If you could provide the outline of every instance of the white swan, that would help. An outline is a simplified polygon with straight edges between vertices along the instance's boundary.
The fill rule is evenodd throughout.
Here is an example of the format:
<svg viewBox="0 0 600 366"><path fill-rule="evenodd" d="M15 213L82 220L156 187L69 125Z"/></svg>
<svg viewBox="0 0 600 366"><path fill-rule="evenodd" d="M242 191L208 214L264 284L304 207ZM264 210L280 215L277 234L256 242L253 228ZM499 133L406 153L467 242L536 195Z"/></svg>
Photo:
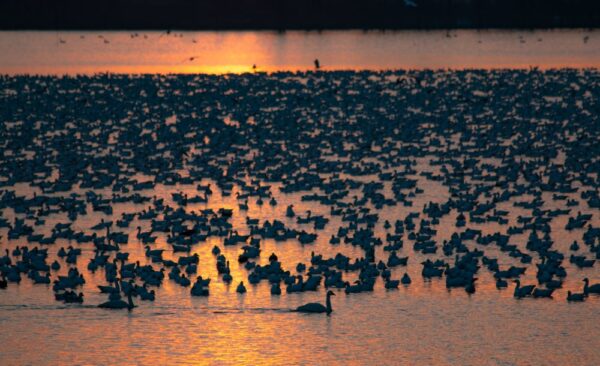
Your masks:
<svg viewBox="0 0 600 366"><path fill-rule="evenodd" d="M335 295L335 293L329 290L326 295L326 306L324 306L320 303L308 303L304 305L300 306L296 309L297 312L310 313L327 313L328 316L332 311L331 301L330 297Z"/></svg>

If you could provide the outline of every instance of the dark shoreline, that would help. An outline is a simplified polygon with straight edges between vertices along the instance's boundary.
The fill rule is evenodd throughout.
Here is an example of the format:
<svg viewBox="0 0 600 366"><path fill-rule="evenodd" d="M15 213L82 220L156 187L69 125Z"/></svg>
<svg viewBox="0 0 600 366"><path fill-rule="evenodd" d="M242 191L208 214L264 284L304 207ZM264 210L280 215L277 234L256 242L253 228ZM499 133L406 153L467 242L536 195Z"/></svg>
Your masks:
<svg viewBox="0 0 600 366"><path fill-rule="evenodd" d="M385 29L464 29L515 28L525 29L542 28L600 28L600 1L585 0L414 0L416 7L407 6L404 0L295 0L208 0L204 1L184 0L107 0L100 2L84 2L77 0L3 0L0 6L0 30L160 30L169 29L192 30L282 30Z"/></svg>

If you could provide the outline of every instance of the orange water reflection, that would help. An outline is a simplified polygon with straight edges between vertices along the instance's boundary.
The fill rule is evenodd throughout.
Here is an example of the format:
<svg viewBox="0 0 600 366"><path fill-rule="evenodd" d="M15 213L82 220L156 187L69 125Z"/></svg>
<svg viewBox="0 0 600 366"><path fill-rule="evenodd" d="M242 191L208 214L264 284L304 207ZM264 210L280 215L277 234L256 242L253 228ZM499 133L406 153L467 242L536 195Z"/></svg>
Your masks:
<svg viewBox="0 0 600 366"><path fill-rule="evenodd" d="M51 289L24 280L19 286L10 286L0 299L0 319L6 331L0 334L0 351L19 364L161 364L218 365L374 364L386 360L393 364L489 364L490 356L510 363L516 360L541 360L546 364L595 364L599 354L593 351L598 330L588 319L598 305L598 298L576 305L566 303L564 290L580 287L580 274L568 277L563 290L557 291L555 300L521 301L516 305L511 289L497 291L491 273L481 271L476 296L469 296L461 289L447 290L443 279L424 281L420 275L420 262L426 258L408 245L398 253L410 256L409 267L394 269L394 279L406 270L414 280L410 287L388 292L379 284L374 292L346 296L341 290L333 300L334 315L330 317L301 315L288 311L304 302L323 301L323 292L270 296L268 283L247 286L248 292L242 296L235 292L236 282L247 279L248 272L234 260L240 251L239 246L222 246L222 238L212 237L192 249L200 256L198 275L212 278L209 298L192 298L188 290L168 280L158 289L155 303L142 303L132 313L104 311L93 306L106 299L95 287L106 282L102 270L92 274L84 269L93 252L89 246L81 246L84 251L78 262L87 282L84 288L87 306L63 306L54 302ZM293 203L298 214L310 209L316 214L328 214L326 206L301 201L299 193L277 195L278 206L258 205L250 199L248 211L239 211L234 189L231 196L224 196L216 189L208 204L188 205L187 210L226 207L234 209L233 226L242 233L246 230L245 216L269 221L276 217L293 226L296 220L285 218L286 205ZM293 269L297 262L309 262L311 250L329 257L340 251L352 258L364 255L362 250L349 245L330 246L327 239L341 223L339 217L331 217L331 221L315 244L302 246L296 241L261 240L262 254L257 262L265 265L271 252L276 252L286 269ZM425 194L416 197L412 209L400 206L386 207L379 213L386 218L403 217L410 211L420 211L426 202L444 202L448 193L445 185L414 175ZM234 282L228 286L217 275L214 256L209 252L212 245L219 245L230 260ZM556 224L556 247L563 253L578 234L563 230L565 222L562 217ZM195 185L157 186L152 193L168 201L172 192L179 191L196 194ZM131 254L131 259L147 263L142 244L132 234L125 250ZM455 213L441 219L436 240L448 239L456 220ZM88 228L98 222L102 214L91 213L77 219L76 228ZM565 342L565 335L576 340L582 350L574 362ZM502 266L519 263L515 259L500 255L497 248L491 247L485 249L489 256L502 258ZM144 208L129 204L115 204L114 216ZM500 230L496 225L472 223L471 227L490 233ZM521 211L508 202L497 209L511 209L511 225ZM65 216L50 216L44 228L48 231L55 223L66 221ZM417 158L417 171L432 169L427 158ZM69 245L65 240L49 247L50 258L55 258L59 247ZM17 193L32 196L33 190L22 184L16 187ZM165 236L160 234L154 247L168 249ZM522 277L525 283L535 283L535 271L529 271ZM514 235L514 242L523 247L527 239L525 235ZM44 352L27 352L30 342L35 342ZM135 220L130 228L140 225L147 231L149 222ZM180 254L167 250L164 258L176 260ZM595 282L600 281L598 271L587 271ZM387 254L378 247L377 258L385 258ZM348 273L343 276L351 282L356 274ZM384 229L377 226L377 236L384 236ZM109 197L111 189L96 191ZM1 242L0 250L14 246ZM523 340L529 340L532 346L522 347ZM557 202L547 198L546 203L551 206ZM6 237L6 229L0 229L0 235ZM55 275L67 273L64 267ZM357 177L369 181L373 176ZM275 184L272 192L280 192ZM568 271L576 271L567 263Z"/></svg>
<svg viewBox="0 0 600 366"><path fill-rule="evenodd" d="M313 60L318 59L325 70L360 69L485 68L519 68L600 67L600 30L569 30L523 31L489 30L371 32L351 31L303 32L174 32L169 34L159 32L0 32L0 73L61 74L85 74L101 72L126 73L202 73L216 74L252 72L255 64L257 71L314 70Z"/></svg>
<svg viewBox="0 0 600 366"><path fill-rule="evenodd" d="M407 270L414 282L410 287L386 292L379 281L375 293L347 295L340 291L334 300L335 314L330 317L293 314L288 310L308 301L323 301L323 292L271 296L266 283L248 287L248 294L235 294L236 282L247 279L248 272L234 260L240 251L239 246L223 247L221 238L212 237L206 242L193 247L200 257L199 275L213 279L210 298L191 298L188 289L168 281L158 290L155 303L141 303L132 313L103 311L93 306L106 299L94 286L105 283L102 271L92 275L84 269L86 302L83 307L58 305L48 287L32 285L28 279L18 286L11 286L0 297L0 323L5 331L0 334L0 354L16 364L250 364L256 365L337 364L406 364L501 364L532 360L545 364L598 364L600 355L597 351L598 327L588 319L596 313L600 298L594 298L582 304L569 304L564 301L566 289L580 289L582 273L566 263L569 273L577 273L566 278L565 289L556 292L556 300L516 301L509 290L496 291L491 273L482 269L476 296L469 296L461 289L448 291L443 280L424 281L420 275L422 254L413 252L409 243L398 253L410 256L409 267L394 269L394 279ZM278 218L295 227L295 221L285 218L285 207L292 202L299 214L311 209L316 214L328 215L328 207L301 201L300 194L280 194L275 184L272 191L277 193L278 206L258 205L250 199L248 211L239 211L234 189L231 196L224 196L216 189L208 204L188 205L187 210L234 208L233 227L244 233L246 215L263 220ZM309 262L311 250L329 257L339 252L354 258L365 253L349 245L330 246L327 239L341 223L338 216L333 218L314 245L301 246L296 240L283 243L267 240L261 242L263 253L258 263L265 264L270 253L275 251L288 270L298 262ZM101 59L91 66L94 52L84 55L73 47L76 57L70 67L91 67L91 72L109 67L115 72L154 72L158 70L219 70L229 71L230 66L169 64L167 60L153 65L152 58L168 57L180 63L184 52L163 56L139 56L139 64L124 65L131 55L114 52L95 56L115 57L122 64L108 65ZM437 182L415 175L424 193L415 198L413 207L384 207L380 217L392 220L422 209L428 201L443 203L448 199L448 188ZM210 248L218 244L232 263L233 285L226 285L218 278ZM564 231L566 216L554 222L553 236L560 251L566 253L569 244L582 233ZM197 195L196 185L158 186L152 193L170 202L170 194L176 190ZM446 239L454 230L456 216L454 212L441 220L436 242ZM125 247L133 259L147 263L143 248L131 229L130 243ZM103 216L90 212L75 223L78 230L87 230ZM115 204L114 218L145 207L128 204ZM497 247L485 248L491 257L502 257L502 266L520 263L515 259L499 254ZM503 202L497 208L510 210L511 226L522 212L510 202ZM435 170L425 158L415 159L417 171ZM67 219L63 214L47 218L46 230ZM78 265L83 268L93 253L86 244ZM499 226L474 224L470 227L492 233L500 230ZM49 248L51 258L55 259L58 248L69 245L65 240ZM525 283L535 283L535 271L530 270L522 277ZM523 249L526 235L515 235L510 238ZM161 234L154 247L168 249L165 236ZM596 282L600 280L600 272L590 268L586 273ZM545 209L555 209L557 202L544 196ZM17 194L33 195L31 188L21 185ZM0 250L14 247L15 242L0 241ZM231 53L213 59L227 65ZM141 225L147 230L148 222L133 221L131 228ZM167 251L164 258L175 259L180 255ZM378 226L376 235L383 238L385 231ZM44 352L30 352L33 343ZM242 62L240 73L252 68ZM377 259L388 255L378 248ZM112 190L96 191L110 197ZM570 339L579 349L573 354ZM350 282L356 274L343 274ZM374 180L374 175L355 179ZM6 229L0 229L0 235L7 237ZM65 45L76 42L67 37ZM108 45L116 44L116 35ZM270 65L267 59L258 65ZM165 43L157 34L158 43ZM65 275L64 266L58 274Z"/></svg>

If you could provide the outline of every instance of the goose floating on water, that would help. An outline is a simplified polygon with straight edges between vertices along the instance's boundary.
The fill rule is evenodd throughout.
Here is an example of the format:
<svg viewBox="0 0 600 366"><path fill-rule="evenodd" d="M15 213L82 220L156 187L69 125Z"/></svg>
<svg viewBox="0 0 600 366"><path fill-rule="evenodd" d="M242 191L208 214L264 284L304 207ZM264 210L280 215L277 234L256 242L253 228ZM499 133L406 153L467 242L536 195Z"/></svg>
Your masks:
<svg viewBox="0 0 600 366"><path fill-rule="evenodd" d="M418 273L413 263L422 254L433 255L423 263L422 279L442 278L448 287L463 287L469 294L476 290L472 281L483 263L500 289L529 270L527 278L536 278L540 287L516 285L514 297L549 297L568 275L563 260L569 258L578 274L596 275L595 261L600 259L600 232L595 215L600 204L597 182L593 169L600 145L591 143L598 137L597 124L578 122L589 118L589 104L570 110L569 137L553 133L565 126L559 120L540 123L533 132L527 118L519 118L506 125L498 115L487 133L492 144L475 133L462 134L460 146L448 143L449 137L477 125L471 118L437 126L439 113L464 114L464 102L420 105L421 113L434 113L433 127L441 136L428 138L429 127L413 127L412 118L397 120L394 130L379 115L395 116L397 111L386 110L390 100L383 94L378 98L361 98L379 89L382 82L393 88L411 87L415 97L395 99L399 110L426 99L461 80L434 72L407 72L400 85L391 85L398 76L390 72L374 84L351 72L334 73L309 72L302 74L308 84L284 81L290 76L273 75L259 83L252 82L263 75L244 75L210 79L216 91L227 85L227 93L211 94L224 107L205 111L202 125L185 116L202 111L189 104L180 105L185 111L175 118L178 134L162 130L163 118L152 118L138 125L125 119L107 123L75 124L68 134L46 134L63 123L47 123L27 131L29 139L21 139L10 126L6 146L22 147L10 155L23 169L2 165L3 187L26 181L41 189L42 195L20 196L10 189L0 192L2 204L24 218L0 218L0 228L8 228L8 240L28 244L0 257L1 286L31 279L35 283L49 283L50 273L81 261L80 249L56 247L48 258L48 252L31 246L66 242L80 244L84 251L95 251L86 269L106 278L107 284L99 290L111 294L106 307L129 305L122 294L132 293L143 300L154 299L154 292L145 286L160 286L167 270L170 280L180 286L191 286L190 278L203 269L196 256L180 257L179 252L195 251L200 242L221 243L227 256L239 244L244 251L234 272L218 246L213 248L219 276L214 280L233 283L232 273L255 285L268 280L272 293L318 291L320 286L343 289L349 294L372 291L377 280L384 279L387 289L399 286L391 267L408 265L408 272ZM305 109L304 124L285 124L285 118L297 118L295 109L267 107L271 104L285 106L287 101L258 87L284 85L298 95L315 88L344 104L344 114L360 116L349 131L344 124L329 124L339 116L322 103L318 109ZM6 94L7 101L18 102L22 96L55 110L63 101L63 90L79 81L51 79L52 87L29 88L43 80L32 77L5 79L18 89L17 98ZM423 198L422 180L433 181L451 190L447 193L402 217L390 217L387 206L412 206L414 198ZM288 251L265 258L271 243L297 240L325 251L311 256L309 264L293 265L308 258L290 258ZM575 205L594 212L577 213L557 230L567 230L578 236L569 249L554 245L555 217L568 215ZM53 288L60 301L80 301L74 290L84 283L82 274L58 277ZM81 99L86 110L84 117L103 122L104 99L88 95ZM545 149L505 145L510 136L528 136L527 131L544 137ZM511 83L518 101L528 74L498 71L492 79ZM468 109L481 103L493 110L501 99L466 87ZM166 117L185 93L166 94L153 112ZM555 102L543 99L542 91L557 84L542 79L543 71L531 70L540 77L536 105L551 111ZM142 264L128 263L130 256L119 247L135 234L138 239L129 244L146 247L145 253L132 248L131 257L141 254ZM28 121L28 109L2 109L6 127L14 120ZM84 148L76 159L55 159L58 145ZM569 301L581 301L600 291L600 286L587 281L582 294L570 294ZM119 92L124 109L140 116L138 98ZM129 88L152 79L116 76L110 82ZM141 129L160 132L147 143L128 143L127 131L149 138ZM514 213L500 208L514 199L513 205L528 210L530 216L507 220ZM352 259L326 243L349 245L365 252ZM431 169L422 170L414 160L432 146ZM106 216L93 226L77 218L88 214L86 207ZM190 291L193 296L208 296L208 282L199 278ZM255 92L263 97L269 114L254 108L254 98L240 98ZM478 86L490 89L487 71L472 71ZM104 79L91 77L86 89L112 93L103 87ZM61 121L79 118L71 104L61 107ZM239 221L256 210L255 201L271 204L259 217ZM528 266L500 269L503 254ZM559 209L547 209L549 191L558 192L552 198L567 203ZM236 192L238 200L222 201L246 211L216 206L217 201ZM226 109L238 126L223 128L221 114ZM190 85L175 77L170 82L173 89L183 93ZM298 310L306 312L327 312L327 306L308 304ZM471 225L511 226L485 234ZM551 160L556 150L566 154L569 164L559 164ZM570 138L584 126L586 130L583 140L573 144ZM196 138L204 135L207 149L194 151ZM530 234L526 244L513 244L514 235ZM573 105L581 93L562 96L566 105ZM566 80L581 77L571 71L555 71ZM109 147L110 159L96 161L97 153ZM118 130L117 142L104 145L105 137ZM489 244L499 249L498 258L487 258ZM56 214L65 214L71 222L54 224ZM143 285L118 284L118 277L131 279ZM449 237L439 243L435 238L440 230L448 231ZM482 157L503 157L495 164L480 162ZM209 185L196 185L206 179L216 185L214 199ZM293 98L301 110L313 101ZM248 112L256 112L256 120L240 121ZM195 185L199 195L188 196L188 186ZM387 259L376 250L379 244L390 255ZM78 172L51 177L54 167L60 172ZM405 273L399 283L410 284L411 278ZM376 177L367 182L356 178L367 175ZM98 190L112 187L112 197ZM361 134L372 125L377 133ZM343 80L341 84L327 82L332 77ZM161 249L144 245L157 241ZM395 148L409 142L414 148ZM167 197L150 196L159 190ZM33 157L22 152L37 149ZM260 240L269 241L269 246L260 247ZM572 175L574 166L585 169ZM72 145L76 136L84 143ZM273 188L262 183L275 181ZM433 256L442 249L444 257ZM274 187L286 195L276 195Z"/></svg>
<svg viewBox="0 0 600 366"><path fill-rule="evenodd" d="M132 299L132 293L130 290L127 295L128 301L126 302L119 298L120 299L115 299L102 303L98 305L99 308L114 309L127 309L131 311L135 306Z"/></svg>
<svg viewBox="0 0 600 366"><path fill-rule="evenodd" d="M591 293L596 294L600 294L600 283L590 285L589 283L589 279L587 277L583 280L585 284L584 286L584 290L583 292L585 296L587 296Z"/></svg>
<svg viewBox="0 0 600 366"><path fill-rule="evenodd" d="M514 291L514 297L517 298L522 298L528 296L530 296L535 287L534 285L521 286L520 279L519 281L518 279L514 281L516 284Z"/></svg>
<svg viewBox="0 0 600 366"><path fill-rule="evenodd" d="M584 293L573 293L570 291L568 291L567 296L567 301L572 302L580 302L584 301L586 296L585 295Z"/></svg>

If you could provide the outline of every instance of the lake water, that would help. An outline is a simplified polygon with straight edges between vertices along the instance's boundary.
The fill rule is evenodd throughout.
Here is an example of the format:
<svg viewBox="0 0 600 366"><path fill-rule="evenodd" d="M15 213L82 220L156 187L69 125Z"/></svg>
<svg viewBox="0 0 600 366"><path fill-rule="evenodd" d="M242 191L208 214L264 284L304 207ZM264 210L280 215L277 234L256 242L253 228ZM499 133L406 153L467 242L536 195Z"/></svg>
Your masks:
<svg viewBox="0 0 600 366"><path fill-rule="evenodd" d="M383 32L379 31L269 32L147 32L0 32L0 73L36 73L69 74L103 72L128 73L206 73L251 72L253 64L260 71L313 69L313 60L318 58L324 69L332 69L463 68L527 68L534 65L543 68L572 67L600 67L600 30L543 30L529 31L491 30L411 31Z"/></svg>
<svg viewBox="0 0 600 366"><path fill-rule="evenodd" d="M93 254L90 245L82 245L83 254L77 261L86 278L84 306L63 305L55 301L50 287L34 285L27 279L0 292L0 358L3 365L104 364L276 365L390 364L463 365L594 365L600 362L597 316L600 299L592 298L582 304L565 302L566 288L580 292L583 275L595 282L600 282L600 271L595 268L580 271L565 260L570 275L565 282L565 290L556 291L554 300L514 300L511 289L497 291L491 274L482 268L476 295L468 296L463 289L446 290L444 280L423 281L420 272L423 255L413 252L408 243L398 254L410 256L408 267L393 270L396 279L405 271L414 279L409 287L386 291L379 280L373 293L346 295L341 290L333 300L334 313L330 316L297 314L288 311L299 305L313 301L323 302L324 291L270 296L268 284L247 285L248 293L240 295L235 292L237 280L247 280L247 272L234 260L240 252L238 246L224 248L221 240L214 238L193 248L200 256L199 275L212 278L209 298L192 298L188 290L166 279L154 303L138 302L133 312L104 310L94 307L107 299L94 286L105 283L103 270L92 274L84 268ZM332 247L327 240L342 222L334 218L314 245L300 246L297 241L282 243L264 239L259 263L268 264L267 255L276 251L280 261L290 267L299 262L309 263L311 250L329 257L340 251L351 258L364 256L364 252L349 245ZM328 214L327 207L300 203L299 195L278 195L277 207L251 205L247 213L238 212L235 198L223 198L216 192L209 205L191 205L188 209L231 207L236 211L234 227L245 233L245 215L263 220L284 217L286 205L293 203L297 213L310 208L315 214ZM419 185L427 190L411 208L388 209L383 218L391 219L420 211L425 202L443 202L446 197L440 187L422 178ZM218 244L232 261L233 285L220 282L210 248ZM566 220L562 218L553 223L553 235L562 253L568 253L568 243L580 238L581 231L569 232L563 230ZM132 228L128 250L131 260L148 262ZM98 222L103 215L88 214L77 221L73 229L86 230ZM193 194L196 187L184 186L168 187L160 186L152 193L168 199L171 192L182 190ZM436 240L448 239L457 215L442 220ZM486 255L500 258L500 266L523 265L494 248L486 249ZM140 211L145 206L115 205L114 217L120 217L120 212ZM69 243L60 239L49 251L51 260L55 260L57 250ZM489 234L499 229L494 226L469 224L471 228L481 229ZM522 280L527 283L535 283L535 270L530 268ZM46 228L66 219L62 215L48 219ZM159 235L156 248L169 248L164 235ZM527 236L521 235L512 238L523 249ZM0 249L13 248L17 241L2 241ZM517 219L518 210L511 214L511 223ZM67 275L63 261L59 275ZM378 248L377 258L388 257ZM594 222L598 224L597 211L583 211L594 213ZM168 253L166 259L180 256ZM32 192L22 187L19 193ZM380 227L377 232L383 236L385 231Z"/></svg>
<svg viewBox="0 0 600 366"><path fill-rule="evenodd" d="M553 299L514 299L512 288L497 291L491 272L481 268L476 294L470 296L462 289L447 290L443 279L423 280L420 262L431 257L414 251L408 239L398 256L410 255L409 266L393 269L393 279L408 272L414 283L389 292L378 279L374 292L348 295L339 290L333 300L334 313L330 316L296 314L288 310L307 302L324 300L325 291L270 295L268 284L248 285L248 273L236 260L240 246L222 246L222 239L214 237L192 249L201 256L198 274L212 279L209 298L193 298L186 289L165 278L164 285L156 290L156 302L139 302L133 312L101 310L94 306L107 299L95 286L106 283L102 269L92 275L85 267L93 253L91 244L85 244L78 265L86 279L84 305L64 305L56 301L50 286L32 284L29 278L0 292L0 365L110 364L321 365L600 365L600 331L597 320L600 298L592 296L584 303L567 303L566 290L581 292L583 276L600 283L599 266L580 270L568 261L570 242L581 240L582 230L565 231L566 215L552 220L554 247L567 256L563 264L569 274L562 289L555 291ZM310 69L317 56L326 69L451 68L543 67L600 67L600 32L572 30L566 31L458 31L442 32L288 32L283 34L263 32L194 32L174 33L140 32L138 38L124 32L0 32L0 73L90 73L104 71L126 73L250 72L252 63L264 71ZM342 223L339 217L329 215L329 206L301 201L300 193L282 194L273 183L277 206L249 204L249 211L239 211L236 186L227 198L216 188L208 204L187 205L187 210L233 208L233 228L247 233L246 216L262 220L282 219L288 226L310 228L285 217L286 206L293 203L296 213L312 212L332 218L314 244L302 246L296 241L262 240L259 263L266 264L270 253L275 251L286 268L293 269L298 262L310 263L311 251L328 257L340 252L353 258L365 256L361 249L348 245L331 246L328 241ZM385 238L384 219L394 221L412 212L421 212L426 202L447 202L448 188L419 174L413 175L424 192L414 197L412 207L395 206L382 208L375 234ZM90 212L73 223L73 229L87 231L102 218L114 220L124 212L139 212L148 205L114 204L113 217ZM361 86L373 91L379 83L395 84L396 75L344 76L350 96ZM210 249L218 244L231 262L234 281L228 286L219 279ZM126 231L131 233L126 249L132 261L149 262L133 230L139 225L147 231L149 222L134 220ZM163 197L172 207L171 193L181 191L197 194L195 185L158 186L153 191L142 191L142 195ZM284 117L278 100L265 99L263 108L254 115L257 120ZM453 211L437 225L436 243L449 238L454 231L457 213ZM156 103L157 108L185 113L197 109L211 115L225 104L202 109L191 103L184 108L175 103ZM494 247L485 247L486 256L497 257L501 266L524 265ZM497 206L509 211L510 225L516 225L518 216L532 213L513 206L522 196ZM115 110L143 114L143 108L131 94ZM64 214L51 215L36 231L48 235L53 224L69 221ZM25 239L7 241L7 229L0 229L0 251L27 244ZM430 166L430 157L415 158L415 171L440 173L439 166ZM468 223L468 227L491 233L506 230L506 225ZM580 86L597 96L598 74L593 72ZM54 119L41 103L17 112L23 120L31 110ZM582 202L574 211L593 214L592 225L600 224L599 212ZM545 192L543 209L564 208L564 202L553 201ZM31 198L36 189L20 183L12 189ZM51 263L67 241L59 239L49 250ZM536 283L534 263L520 280L528 284ZM511 242L524 249L528 233L511 237ZM249 291L243 295L237 294L234 287L243 279ZM395 103L397 94L381 96L382 106ZM156 248L169 248L164 234L158 234ZM359 115L362 109L350 103L337 105ZM308 74L306 78L318 83L333 77ZM224 102L228 100L223 78L217 79ZM12 209L3 209L2 216L11 220L16 216ZM186 96L187 86L171 81L182 89L172 95ZM200 78L204 86L193 89L201 93L210 87L210 82ZM77 118L78 110L63 110L67 118ZM442 84L453 78L450 73L438 76ZM301 91L306 80L301 80L290 88ZM252 91L267 92L271 89L257 84ZM274 85L290 82L283 76L277 76ZM375 182L377 176L363 176L355 179ZM536 103L553 103L536 94ZM0 96L2 108L12 92ZM110 198L112 190L94 190ZM377 259L388 257L379 246ZM61 261L62 269L57 274L66 275L66 264ZM178 258L169 249L164 258ZM230 105L241 113L250 113L241 107ZM569 198L580 199L579 193L568 193ZM353 280L356 274L344 274L345 279ZM97 116L103 124L112 118ZM107 88L107 93L117 93L117 89ZM391 197L388 184L383 192ZM480 247L469 241L469 249ZM91 102L102 95L89 96ZM577 116L585 116L582 106ZM61 95L72 95L59 89Z"/></svg>

